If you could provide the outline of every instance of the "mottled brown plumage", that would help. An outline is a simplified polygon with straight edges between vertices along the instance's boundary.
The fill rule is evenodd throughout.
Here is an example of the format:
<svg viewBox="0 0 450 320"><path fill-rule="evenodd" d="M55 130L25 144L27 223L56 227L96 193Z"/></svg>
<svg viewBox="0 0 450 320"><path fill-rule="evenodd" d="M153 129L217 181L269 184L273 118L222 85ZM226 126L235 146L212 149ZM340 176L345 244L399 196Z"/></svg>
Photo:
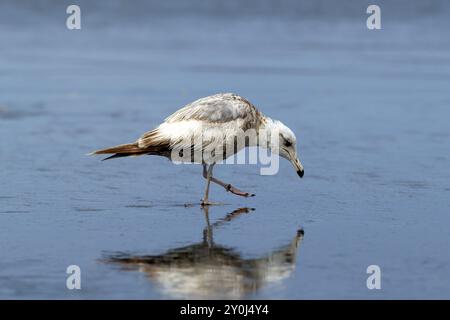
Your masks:
<svg viewBox="0 0 450 320"><path fill-rule="evenodd" d="M213 182L221 186L226 190L238 195L247 197L253 195L242 191L212 176L212 169L215 164L230 157L246 147L259 146L266 148L271 148L273 152L290 161L301 178L303 174L303 167L297 156L295 135L291 130L279 121L270 119L261 113L256 107L243 97L232 93L222 93L199 99L180 109L168 117L156 128L143 134L136 142L116 146L95 151L93 155L113 154L104 160L123 157L146 155L156 155L166 157L174 161L199 163L204 165L203 176L208 180L202 204L208 204L209 183ZM260 135L260 131L270 132L275 139L274 145L263 139L264 135Z"/></svg>

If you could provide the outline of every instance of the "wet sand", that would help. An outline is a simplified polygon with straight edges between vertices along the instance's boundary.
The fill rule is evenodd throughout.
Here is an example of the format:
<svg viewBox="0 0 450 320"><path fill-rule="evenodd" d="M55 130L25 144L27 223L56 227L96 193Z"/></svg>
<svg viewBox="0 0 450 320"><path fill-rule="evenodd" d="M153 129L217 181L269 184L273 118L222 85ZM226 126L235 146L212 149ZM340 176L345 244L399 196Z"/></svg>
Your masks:
<svg viewBox="0 0 450 320"><path fill-rule="evenodd" d="M118 10L113 4L104 10L82 2L84 20L80 31L65 30L65 8L11 4L2 4L0 36L0 143L0 298L59 298L63 299L124 298L154 299L205 296L264 299L341 298L449 298L449 218L450 56L448 5L440 1L437 8L404 11L393 6L383 14L383 31L368 31L356 8L339 18L324 8L299 20L287 9L271 16L269 9L217 16L217 10L184 13L155 6L143 9ZM217 166L215 175L257 195L250 199L237 198L212 185L211 198L227 205L209 208L209 224L221 223L213 228L214 244L209 243L206 216L199 206L184 206L201 200L204 186L200 165L173 165L163 158L145 157L102 162L85 154L96 149L132 141L183 105L204 95L231 91L246 97L264 112L285 122L297 134L301 159L305 167L305 176L301 181L288 163L282 160L278 176L260 176L258 166ZM82 271L82 290L70 291L65 288L67 265L78 264ZM382 269L382 290L366 289L366 268L374 263ZM217 277L207 274L197 282L180 281L175 285L167 279L193 279L205 270L218 271ZM255 208L228 221L226 216L239 208ZM135 261L131 267L109 261L121 258ZM305 230L297 245L290 247L299 229ZM213 291L222 280L232 288ZM211 284L206 292L203 281Z"/></svg>

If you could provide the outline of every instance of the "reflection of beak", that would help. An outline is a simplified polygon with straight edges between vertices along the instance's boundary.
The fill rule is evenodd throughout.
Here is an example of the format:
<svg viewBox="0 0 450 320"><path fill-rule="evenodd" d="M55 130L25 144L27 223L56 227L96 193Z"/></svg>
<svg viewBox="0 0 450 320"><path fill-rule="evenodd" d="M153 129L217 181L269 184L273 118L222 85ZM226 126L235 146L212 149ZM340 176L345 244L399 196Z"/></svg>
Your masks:
<svg viewBox="0 0 450 320"><path fill-rule="evenodd" d="M291 159L291 162L296 170L300 178L302 178L304 175L304 169L300 161L297 157L293 157L295 158Z"/></svg>

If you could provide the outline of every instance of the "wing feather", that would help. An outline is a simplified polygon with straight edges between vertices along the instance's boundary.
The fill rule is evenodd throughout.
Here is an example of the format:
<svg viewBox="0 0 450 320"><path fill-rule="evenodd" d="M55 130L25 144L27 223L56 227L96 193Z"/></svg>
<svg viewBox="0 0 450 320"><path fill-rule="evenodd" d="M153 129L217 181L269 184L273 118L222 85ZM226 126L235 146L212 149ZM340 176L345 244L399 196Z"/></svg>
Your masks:
<svg viewBox="0 0 450 320"><path fill-rule="evenodd" d="M210 96L199 99L187 105L165 119L165 122L170 123L186 120L196 120L222 123L227 122L241 118L246 118L256 114L257 110L252 104L245 99L235 94L229 93L223 93Z"/></svg>
<svg viewBox="0 0 450 320"><path fill-rule="evenodd" d="M180 109L171 115L157 128L142 135L138 141L139 147L144 148L153 145L159 141L165 142L169 140L171 146L177 145L178 147L183 146L182 141L186 142L197 138L202 137L204 147L217 141L219 135L225 135L226 131L230 132L237 128L244 130L251 128L258 129L260 118L260 113L250 102L238 95L230 93L222 93L199 99L191 103ZM196 145L195 148L202 147Z"/></svg>

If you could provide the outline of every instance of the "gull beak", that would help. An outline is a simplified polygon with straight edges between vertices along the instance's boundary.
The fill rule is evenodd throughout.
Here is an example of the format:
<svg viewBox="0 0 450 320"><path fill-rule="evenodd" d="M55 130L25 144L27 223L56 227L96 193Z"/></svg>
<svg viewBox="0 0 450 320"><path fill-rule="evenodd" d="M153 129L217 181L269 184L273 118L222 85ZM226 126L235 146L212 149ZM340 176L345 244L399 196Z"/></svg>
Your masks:
<svg viewBox="0 0 450 320"><path fill-rule="evenodd" d="M294 157L291 161L291 162L300 178L302 178L304 175L304 170L303 166L298 158L299 157Z"/></svg>

